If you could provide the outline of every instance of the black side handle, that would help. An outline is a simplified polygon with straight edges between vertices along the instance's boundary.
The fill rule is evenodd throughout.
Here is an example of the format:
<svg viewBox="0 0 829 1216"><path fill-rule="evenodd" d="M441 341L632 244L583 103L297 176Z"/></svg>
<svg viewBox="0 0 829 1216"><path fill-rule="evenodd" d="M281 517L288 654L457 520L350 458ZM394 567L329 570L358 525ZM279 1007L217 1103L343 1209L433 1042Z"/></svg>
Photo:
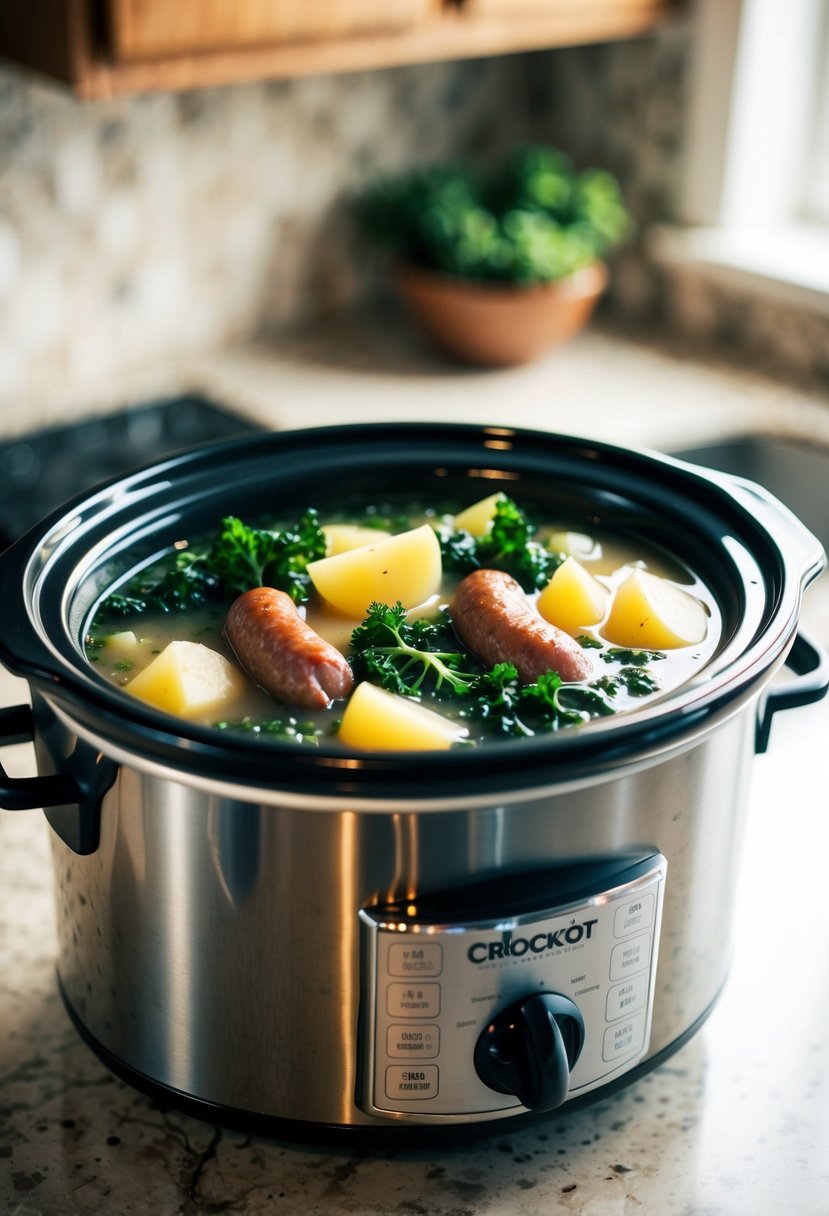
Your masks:
<svg viewBox="0 0 829 1216"><path fill-rule="evenodd" d="M42 809L53 830L75 852L83 856L96 852L100 837L100 808L103 795L116 779L117 767L113 762L95 755L81 740L77 740L74 750L65 763L65 770L32 777L10 777L0 763L0 808L11 810ZM35 716L31 706L24 704L0 709L0 747L33 741L35 737Z"/></svg>
<svg viewBox="0 0 829 1216"><path fill-rule="evenodd" d="M79 800L81 793L77 780L67 774L18 778L9 776L0 763L0 807L10 810L22 810L54 807ZM34 718L30 705L23 704L0 710L0 747L32 741L34 737Z"/></svg>
<svg viewBox="0 0 829 1216"><path fill-rule="evenodd" d="M761 706L756 727L755 750L758 755L767 751L773 715L780 711L815 703L822 699L829 689L829 655L823 647L803 633L798 631L786 661L786 666L794 672L796 678L778 686L769 689Z"/></svg>

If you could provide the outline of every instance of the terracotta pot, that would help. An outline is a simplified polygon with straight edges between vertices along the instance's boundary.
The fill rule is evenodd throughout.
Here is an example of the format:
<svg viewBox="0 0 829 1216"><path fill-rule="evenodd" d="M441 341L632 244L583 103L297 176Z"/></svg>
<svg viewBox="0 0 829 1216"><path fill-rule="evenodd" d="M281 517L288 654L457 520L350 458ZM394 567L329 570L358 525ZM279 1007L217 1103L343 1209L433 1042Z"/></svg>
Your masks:
<svg viewBox="0 0 829 1216"><path fill-rule="evenodd" d="M607 284L607 270L603 263L597 262L560 281L530 286L506 286L468 281L404 263L397 264L394 274L395 284L409 311L434 342L447 353L465 362L491 366L508 366L528 362L573 336L586 324Z"/></svg>

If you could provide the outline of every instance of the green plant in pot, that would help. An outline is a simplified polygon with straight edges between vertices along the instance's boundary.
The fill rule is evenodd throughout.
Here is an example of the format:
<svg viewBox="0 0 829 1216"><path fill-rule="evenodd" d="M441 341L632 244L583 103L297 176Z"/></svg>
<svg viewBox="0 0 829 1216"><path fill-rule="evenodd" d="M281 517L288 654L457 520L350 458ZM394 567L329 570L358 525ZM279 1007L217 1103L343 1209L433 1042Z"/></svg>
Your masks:
<svg viewBox="0 0 829 1216"><path fill-rule="evenodd" d="M575 171L568 157L556 148L534 147L515 151L493 174L483 175L456 165L421 169L375 183L358 201L359 220L368 238L394 252L394 281L409 310L438 345L463 361L487 365L507 365L526 362L573 335L587 322L608 280L603 257L627 237L633 224L614 177L602 170Z"/></svg>

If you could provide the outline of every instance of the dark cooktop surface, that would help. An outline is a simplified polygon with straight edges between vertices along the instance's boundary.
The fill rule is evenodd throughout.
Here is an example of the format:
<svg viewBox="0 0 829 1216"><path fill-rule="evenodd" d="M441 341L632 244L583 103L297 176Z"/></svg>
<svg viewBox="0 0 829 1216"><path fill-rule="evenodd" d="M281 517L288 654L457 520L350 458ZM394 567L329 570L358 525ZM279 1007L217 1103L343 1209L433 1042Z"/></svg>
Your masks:
<svg viewBox="0 0 829 1216"><path fill-rule="evenodd" d="M261 430L257 424L199 395L191 394L159 400L106 415L49 428L19 436L0 444L0 552L62 503L105 480L199 444Z"/></svg>

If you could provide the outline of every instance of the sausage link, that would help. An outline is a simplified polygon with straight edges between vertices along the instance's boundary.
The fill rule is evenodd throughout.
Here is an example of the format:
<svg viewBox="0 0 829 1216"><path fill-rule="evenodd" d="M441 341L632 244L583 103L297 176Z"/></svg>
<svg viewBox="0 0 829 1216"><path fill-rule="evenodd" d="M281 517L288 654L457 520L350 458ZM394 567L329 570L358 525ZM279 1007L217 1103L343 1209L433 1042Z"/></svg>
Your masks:
<svg viewBox="0 0 829 1216"><path fill-rule="evenodd" d="M450 608L453 623L460 640L489 667L501 662L513 663L523 683L534 683L542 673L556 671L565 683L586 680L593 670L590 658L572 637L540 617L527 600L519 584L508 574L500 570L479 569L466 576L457 587Z"/></svg>
<svg viewBox="0 0 829 1216"><path fill-rule="evenodd" d="M237 598L229 609L224 628L224 633L240 664L259 685L278 699L289 704L309 708L326 708L334 698L349 695L353 685L352 672L343 654L314 631L300 615L289 595L273 588L259 587L248 591Z"/></svg>

